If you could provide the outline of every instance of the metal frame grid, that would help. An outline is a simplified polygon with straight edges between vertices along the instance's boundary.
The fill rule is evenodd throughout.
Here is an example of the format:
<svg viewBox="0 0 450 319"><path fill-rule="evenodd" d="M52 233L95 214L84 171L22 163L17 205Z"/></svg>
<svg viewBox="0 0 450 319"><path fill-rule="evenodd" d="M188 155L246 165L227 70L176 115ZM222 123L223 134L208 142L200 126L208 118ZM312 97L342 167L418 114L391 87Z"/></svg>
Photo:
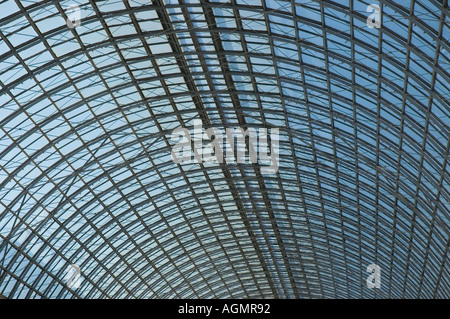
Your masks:
<svg viewBox="0 0 450 319"><path fill-rule="evenodd" d="M366 7L376 1L186 0L26 1L10 0L0 1L0 295L15 298L450 298L449 250L450 204L449 149L450 145L449 66L449 13L447 0L380 1L382 28L368 28ZM205 127L280 128L280 166L277 174L263 176L259 164L175 164L170 157L172 130L178 127L192 128L195 119L200 119ZM82 283L78 289L70 288L64 280L66 268L71 263L81 267ZM382 269L382 288L368 289L366 266L375 263ZM70 29L66 24L66 6L75 3L81 7L81 27Z"/></svg>

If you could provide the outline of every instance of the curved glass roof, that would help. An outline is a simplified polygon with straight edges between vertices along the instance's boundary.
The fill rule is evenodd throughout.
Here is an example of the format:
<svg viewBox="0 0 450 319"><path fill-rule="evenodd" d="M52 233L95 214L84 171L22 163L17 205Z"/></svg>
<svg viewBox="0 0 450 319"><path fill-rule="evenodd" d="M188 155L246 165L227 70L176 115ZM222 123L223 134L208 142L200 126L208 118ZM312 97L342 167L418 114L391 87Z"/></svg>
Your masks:
<svg viewBox="0 0 450 319"><path fill-rule="evenodd" d="M446 0L401 0L393 1L169 0L44 1L0 0L0 295L11 298L450 298L449 236L450 230L450 199L449 10ZM196 119L206 128L279 128L279 166L276 174L261 174L261 163L175 163L171 157L173 129L182 127L192 132ZM381 269L381 287L370 289L366 283L371 263ZM67 283L68 265L79 266L81 277L79 288ZM376 14L380 9L380 27L373 26L370 14Z"/></svg>

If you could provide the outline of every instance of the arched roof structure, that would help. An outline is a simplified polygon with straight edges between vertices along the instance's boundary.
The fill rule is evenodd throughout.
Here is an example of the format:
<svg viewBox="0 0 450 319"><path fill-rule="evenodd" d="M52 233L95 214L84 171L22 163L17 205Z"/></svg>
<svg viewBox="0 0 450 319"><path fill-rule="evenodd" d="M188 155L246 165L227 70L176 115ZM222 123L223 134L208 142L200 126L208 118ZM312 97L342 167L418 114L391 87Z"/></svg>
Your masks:
<svg viewBox="0 0 450 319"><path fill-rule="evenodd" d="M450 220L449 12L446 0L359 1L203 0L106 0L42 1L0 0L0 295L9 298L450 298L449 242ZM262 174L261 163L175 163L171 157L173 129L181 127L192 131L195 119L205 127L279 128L279 166L276 174ZM381 271L381 288L367 288L368 265L377 264ZM74 288L67 284L67 266L74 264L81 270L81 286ZM369 27L367 17L375 11L373 3L381 9L381 28ZM76 9L66 10L71 5L79 5L80 26L68 23Z"/></svg>

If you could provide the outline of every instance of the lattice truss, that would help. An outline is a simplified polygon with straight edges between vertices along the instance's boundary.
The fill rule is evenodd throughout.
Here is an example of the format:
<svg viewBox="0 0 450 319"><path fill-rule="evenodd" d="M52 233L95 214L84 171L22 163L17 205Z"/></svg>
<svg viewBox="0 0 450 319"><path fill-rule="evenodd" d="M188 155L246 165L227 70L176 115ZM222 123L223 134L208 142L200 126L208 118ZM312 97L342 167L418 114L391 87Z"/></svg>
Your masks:
<svg viewBox="0 0 450 319"><path fill-rule="evenodd" d="M388 1L174 0L42 1L8 0L0 1L0 295L11 298L392 298L450 298L449 238L450 230L450 197L449 12L447 0L404 0ZM259 163L176 163L171 159L172 131L178 127L192 129L194 120L201 120L204 127L280 128L279 168L276 174L262 175ZM368 289L366 282L370 263L381 268L381 288ZM81 268L81 286L74 288L66 283L66 269L73 263ZM378 4L381 11L381 28L368 28L368 5ZM80 6L80 27L68 28L66 9L73 4Z"/></svg>

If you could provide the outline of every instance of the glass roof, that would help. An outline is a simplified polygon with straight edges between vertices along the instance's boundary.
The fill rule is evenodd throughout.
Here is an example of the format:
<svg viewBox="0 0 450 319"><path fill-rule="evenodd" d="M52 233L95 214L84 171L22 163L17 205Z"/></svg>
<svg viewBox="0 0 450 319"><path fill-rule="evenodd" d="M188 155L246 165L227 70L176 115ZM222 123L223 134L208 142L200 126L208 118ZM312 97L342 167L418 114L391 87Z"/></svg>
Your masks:
<svg viewBox="0 0 450 319"><path fill-rule="evenodd" d="M0 0L0 296L15 298L450 298L450 175L449 10L446 0L357 1L205 0L158 0L52 1ZM279 167L275 174L262 174L260 163L175 163L171 156L173 130L180 127L192 130L196 119L206 128L279 128ZM381 288L369 289L366 284L371 263L381 268ZM68 265L77 265L81 273L81 285L73 287L66 282ZM380 27L369 27L368 16L377 12L373 5L380 10Z"/></svg>

